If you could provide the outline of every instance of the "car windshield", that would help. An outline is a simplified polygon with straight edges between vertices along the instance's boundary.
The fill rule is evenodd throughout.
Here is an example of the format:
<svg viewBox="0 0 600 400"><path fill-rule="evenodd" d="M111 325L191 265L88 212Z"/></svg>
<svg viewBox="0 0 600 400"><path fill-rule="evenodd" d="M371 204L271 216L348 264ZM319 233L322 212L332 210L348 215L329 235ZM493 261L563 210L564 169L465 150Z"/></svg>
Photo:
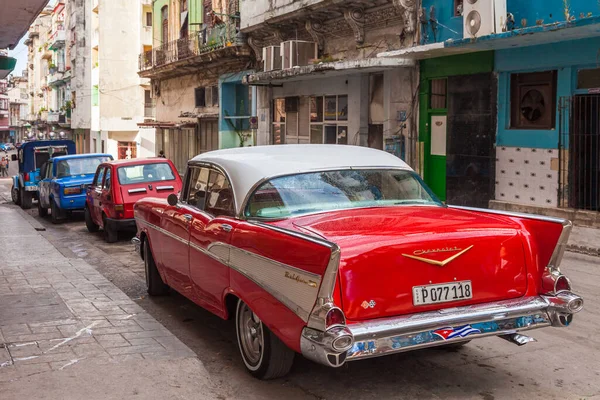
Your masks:
<svg viewBox="0 0 600 400"><path fill-rule="evenodd" d="M145 164L125 166L118 168L118 177L120 184L124 185L150 182L174 180L175 177L170 165L167 163L163 162L161 163Z"/></svg>
<svg viewBox="0 0 600 400"><path fill-rule="evenodd" d="M79 175L95 174L97 167L102 163L110 161L110 158L105 156L95 156L97 157L76 158L58 161L56 166L57 178Z"/></svg>
<svg viewBox="0 0 600 400"><path fill-rule="evenodd" d="M424 184L418 175L412 171L402 170L383 170L370 169L366 170L343 170L301 174L282 177L273 179L263 184L254 192L249 200L245 213L247 217L270 218L281 218L308 213L362 207L378 207L400 205L432 205L441 206L442 204Z"/></svg>

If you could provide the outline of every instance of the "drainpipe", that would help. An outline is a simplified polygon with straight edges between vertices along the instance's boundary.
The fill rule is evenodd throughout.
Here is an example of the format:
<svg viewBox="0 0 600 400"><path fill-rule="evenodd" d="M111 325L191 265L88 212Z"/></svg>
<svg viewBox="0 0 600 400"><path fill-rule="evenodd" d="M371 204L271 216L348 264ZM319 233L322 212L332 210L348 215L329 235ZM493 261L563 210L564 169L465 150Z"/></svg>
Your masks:
<svg viewBox="0 0 600 400"><path fill-rule="evenodd" d="M251 116L255 117L258 115L257 112L257 94L258 96L257 86L251 86L252 96ZM253 142L253 146L257 146L257 129L253 129L252 132Z"/></svg>

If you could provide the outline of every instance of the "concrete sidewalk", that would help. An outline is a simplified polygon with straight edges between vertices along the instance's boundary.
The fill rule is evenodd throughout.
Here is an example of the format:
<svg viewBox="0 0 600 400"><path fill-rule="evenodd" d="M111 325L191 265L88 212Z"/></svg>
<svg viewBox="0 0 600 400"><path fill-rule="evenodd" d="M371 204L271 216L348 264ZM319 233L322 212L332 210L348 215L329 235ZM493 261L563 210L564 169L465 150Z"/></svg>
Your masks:
<svg viewBox="0 0 600 400"><path fill-rule="evenodd" d="M192 351L116 287L83 260L66 258L35 230L42 227L32 218L14 206L0 205L0 322L0 396L3 400L16 399L131 399L209 399L218 397L212 391L207 371Z"/></svg>

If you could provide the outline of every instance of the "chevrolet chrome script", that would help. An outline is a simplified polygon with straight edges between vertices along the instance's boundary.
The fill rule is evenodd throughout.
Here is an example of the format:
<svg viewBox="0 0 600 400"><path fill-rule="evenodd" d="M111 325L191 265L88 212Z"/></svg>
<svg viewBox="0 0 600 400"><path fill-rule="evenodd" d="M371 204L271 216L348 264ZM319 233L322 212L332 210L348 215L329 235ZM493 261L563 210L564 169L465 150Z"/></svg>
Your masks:
<svg viewBox="0 0 600 400"><path fill-rule="evenodd" d="M449 248L430 250L422 250L422 254L436 253L443 252L460 251L460 252L444 260L439 261L413 255L401 254L405 257L413 259L434 265L443 267L452 261L456 259L474 247L472 245L467 248L463 250L457 248ZM418 250L414 253L420 252L421 250Z"/></svg>
<svg viewBox="0 0 600 400"><path fill-rule="evenodd" d="M302 283L314 288L317 287L317 283L311 280L306 280L300 276L296 274L285 271L285 277L289 279L293 280L299 283Z"/></svg>
<svg viewBox="0 0 600 400"><path fill-rule="evenodd" d="M431 285L413 287L413 303L415 306L420 305L432 304L471 299L473 296L471 281L460 281L451 283Z"/></svg>

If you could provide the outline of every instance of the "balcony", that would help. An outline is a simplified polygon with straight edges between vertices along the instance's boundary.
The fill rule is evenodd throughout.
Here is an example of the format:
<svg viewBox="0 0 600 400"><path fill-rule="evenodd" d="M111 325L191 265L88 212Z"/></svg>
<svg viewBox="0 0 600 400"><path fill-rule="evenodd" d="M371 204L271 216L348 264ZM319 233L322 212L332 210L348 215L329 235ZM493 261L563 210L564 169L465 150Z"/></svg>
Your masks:
<svg viewBox="0 0 600 400"><path fill-rule="evenodd" d="M156 110L155 103L153 102L149 103L145 103L144 106L144 117L154 119L156 116Z"/></svg>
<svg viewBox="0 0 600 400"><path fill-rule="evenodd" d="M153 44L153 35L152 26L143 26L142 28L141 37L142 45L152 46Z"/></svg>
<svg viewBox="0 0 600 400"><path fill-rule="evenodd" d="M50 46L49 49L52 50L57 50L64 47L66 38L66 33L63 26L61 25L59 26L58 26L56 31L53 33L49 39Z"/></svg>
<svg viewBox="0 0 600 400"><path fill-rule="evenodd" d="M221 24L211 28L206 28L185 38L169 42L150 51L140 54L139 59L139 75L143 78L173 77L187 74L190 71L180 67L198 67L210 63L214 65L233 61L244 62L250 58L250 50L245 41L239 38L236 24Z"/></svg>
<svg viewBox="0 0 600 400"><path fill-rule="evenodd" d="M47 121L48 123L61 124L66 124L67 120L66 114L63 112L48 112Z"/></svg>

